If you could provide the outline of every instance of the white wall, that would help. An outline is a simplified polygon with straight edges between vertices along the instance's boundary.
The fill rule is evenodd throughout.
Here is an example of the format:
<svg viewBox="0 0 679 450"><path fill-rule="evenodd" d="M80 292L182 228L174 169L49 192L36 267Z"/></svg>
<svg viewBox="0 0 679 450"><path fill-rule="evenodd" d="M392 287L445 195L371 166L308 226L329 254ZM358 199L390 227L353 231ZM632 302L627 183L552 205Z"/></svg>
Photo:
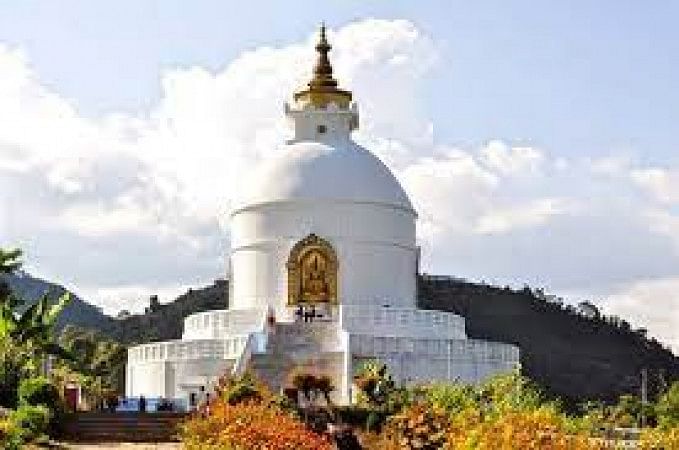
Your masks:
<svg viewBox="0 0 679 450"><path fill-rule="evenodd" d="M388 365L390 372L397 382L411 384L449 380L470 383L478 383L493 375L508 372L519 366L519 349L515 346L508 344L478 340L456 339L414 339L395 337L385 337L351 334L349 338L349 346L352 357L353 371L357 370L363 360L377 359Z"/></svg>
<svg viewBox="0 0 679 450"><path fill-rule="evenodd" d="M184 340L207 339L226 339L241 335L246 335L263 331L265 326L266 313L266 309L243 309L241 310L218 310L208 311L192 314L185 318L182 339Z"/></svg>
<svg viewBox="0 0 679 450"><path fill-rule="evenodd" d="M392 307L377 307L369 305L340 305L339 312L340 328L344 331L355 334L368 334L373 336L418 338L427 339L466 339L465 318L452 313L440 311Z"/></svg>
<svg viewBox="0 0 679 450"><path fill-rule="evenodd" d="M247 334L221 339L201 339L182 341L172 341L144 344L132 347L128 351L126 386L126 396L133 396L162 397L174 398L186 396L187 390L182 390L182 385L190 385L199 386L216 379L227 372L241 354L248 340Z"/></svg>
<svg viewBox="0 0 679 450"><path fill-rule="evenodd" d="M143 395L149 398L159 397L172 398L187 398L190 391L199 392L199 386L208 386L233 368L234 360L226 359L201 358L192 360L139 362L128 364L126 387L126 395L133 397Z"/></svg>
<svg viewBox="0 0 679 450"><path fill-rule="evenodd" d="M334 105L330 105L324 109L320 109L314 108L311 104L302 109L292 107L288 104L285 104L286 114L293 124L295 140L300 141L308 140L319 142L335 142L349 139L351 130L355 128L358 124L358 106L354 103L350 109L344 109L338 108ZM319 124L325 126L327 130L323 133L319 133L318 128Z"/></svg>
<svg viewBox="0 0 679 450"><path fill-rule="evenodd" d="M231 280L233 309L260 307L269 305L279 308L287 303L287 275L286 264L291 249L298 241L313 233L330 242L337 253L339 262L338 296L342 304L364 304L415 307L416 279L415 214L411 211L383 204L338 201L296 201L258 205L243 209L233 215L231 225L232 250L230 265L233 276Z"/></svg>

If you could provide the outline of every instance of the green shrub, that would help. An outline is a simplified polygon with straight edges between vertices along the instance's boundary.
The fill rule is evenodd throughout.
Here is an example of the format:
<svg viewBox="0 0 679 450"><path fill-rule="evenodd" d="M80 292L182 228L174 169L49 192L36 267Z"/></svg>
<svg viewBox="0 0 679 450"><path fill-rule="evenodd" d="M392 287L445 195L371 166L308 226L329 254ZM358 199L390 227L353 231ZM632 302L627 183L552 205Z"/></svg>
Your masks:
<svg viewBox="0 0 679 450"><path fill-rule="evenodd" d="M38 406L22 405L15 411L10 414L4 444L5 448L21 448L22 444L34 441L42 437L47 433L52 415L49 409L42 405Z"/></svg>
<svg viewBox="0 0 679 450"><path fill-rule="evenodd" d="M457 414L465 410L472 408L477 407L478 403L478 397L473 385L469 385L449 383L433 384L422 389L424 400L439 408L443 409L449 413L453 414Z"/></svg>
<svg viewBox="0 0 679 450"><path fill-rule="evenodd" d="M56 386L46 378L42 377L35 377L22 380L19 387L18 398L19 396L19 404L23 406L45 406L50 412L50 421L47 431L49 435L53 435L58 434L65 410L64 406Z"/></svg>
<svg viewBox="0 0 679 450"><path fill-rule="evenodd" d="M673 383L669 390L659 399L656 409L658 418L659 425L664 428L668 429L675 428L679 428L679 381Z"/></svg>
<svg viewBox="0 0 679 450"><path fill-rule="evenodd" d="M230 405L234 405L240 403L250 400L254 399L256 400L261 398L260 394L256 387L252 385L243 383L244 384L237 384L227 391L226 390L225 396L227 401Z"/></svg>
<svg viewBox="0 0 679 450"><path fill-rule="evenodd" d="M19 387L19 400L21 405L29 405L34 406L43 405L51 409L57 408L61 401L57 387L44 377L36 377L22 380Z"/></svg>
<svg viewBox="0 0 679 450"><path fill-rule="evenodd" d="M228 378L223 378L220 382L218 390L221 394L221 397L225 399L230 405L234 405L251 400L260 401L262 398L261 392L263 388L249 372L240 377Z"/></svg>
<svg viewBox="0 0 679 450"><path fill-rule="evenodd" d="M7 450L19 450L23 444L19 430L15 425L10 418L2 418L0 421L0 448Z"/></svg>

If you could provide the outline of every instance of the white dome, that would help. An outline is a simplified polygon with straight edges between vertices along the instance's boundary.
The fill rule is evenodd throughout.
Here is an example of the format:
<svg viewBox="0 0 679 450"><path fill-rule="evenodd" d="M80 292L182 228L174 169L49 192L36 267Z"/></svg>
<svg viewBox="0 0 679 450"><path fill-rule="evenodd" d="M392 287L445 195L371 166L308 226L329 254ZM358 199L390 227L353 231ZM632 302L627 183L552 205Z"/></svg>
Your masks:
<svg viewBox="0 0 679 450"><path fill-rule="evenodd" d="M392 173L379 159L366 149L347 139L339 142L325 143L307 141L294 143L283 146L279 155L265 161L249 176L236 209L264 203L312 200L328 200L383 204L402 208L414 213L412 205L407 195Z"/></svg>

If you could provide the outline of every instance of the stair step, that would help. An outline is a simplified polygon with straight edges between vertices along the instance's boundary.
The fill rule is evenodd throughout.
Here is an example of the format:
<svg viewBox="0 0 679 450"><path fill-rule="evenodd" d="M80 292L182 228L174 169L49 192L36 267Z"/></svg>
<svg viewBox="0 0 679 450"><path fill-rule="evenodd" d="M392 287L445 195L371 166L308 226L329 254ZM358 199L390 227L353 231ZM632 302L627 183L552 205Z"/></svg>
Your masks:
<svg viewBox="0 0 679 450"><path fill-rule="evenodd" d="M318 322L314 323L278 323L269 337L266 352L252 355L248 368L275 392L289 382L289 378L296 369L320 371L329 375L337 380L342 373L337 367L341 352L337 350L339 346L339 329L337 323L331 322Z"/></svg>
<svg viewBox="0 0 679 450"><path fill-rule="evenodd" d="M179 425L188 415L180 413L78 413L68 416L65 425L65 438L77 441L90 442L94 441L107 442L120 442L124 441L141 442L173 442L177 441L176 433Z"/></svg>

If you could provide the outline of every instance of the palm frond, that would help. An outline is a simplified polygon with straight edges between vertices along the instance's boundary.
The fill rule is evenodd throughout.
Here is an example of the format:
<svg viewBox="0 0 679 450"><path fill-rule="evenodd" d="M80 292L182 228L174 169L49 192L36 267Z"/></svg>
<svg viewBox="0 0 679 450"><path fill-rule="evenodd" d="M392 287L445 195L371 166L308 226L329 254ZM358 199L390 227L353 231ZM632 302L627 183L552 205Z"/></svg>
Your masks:
<svg viewBox="0 0 679 450"><path fill-rule="evenodd" d="M72 296L67 292L61 296L55 304L50 307L44 315L44 323L49 326L52 326L56 321L59 315L68 305L72 300Z"/></svg>

